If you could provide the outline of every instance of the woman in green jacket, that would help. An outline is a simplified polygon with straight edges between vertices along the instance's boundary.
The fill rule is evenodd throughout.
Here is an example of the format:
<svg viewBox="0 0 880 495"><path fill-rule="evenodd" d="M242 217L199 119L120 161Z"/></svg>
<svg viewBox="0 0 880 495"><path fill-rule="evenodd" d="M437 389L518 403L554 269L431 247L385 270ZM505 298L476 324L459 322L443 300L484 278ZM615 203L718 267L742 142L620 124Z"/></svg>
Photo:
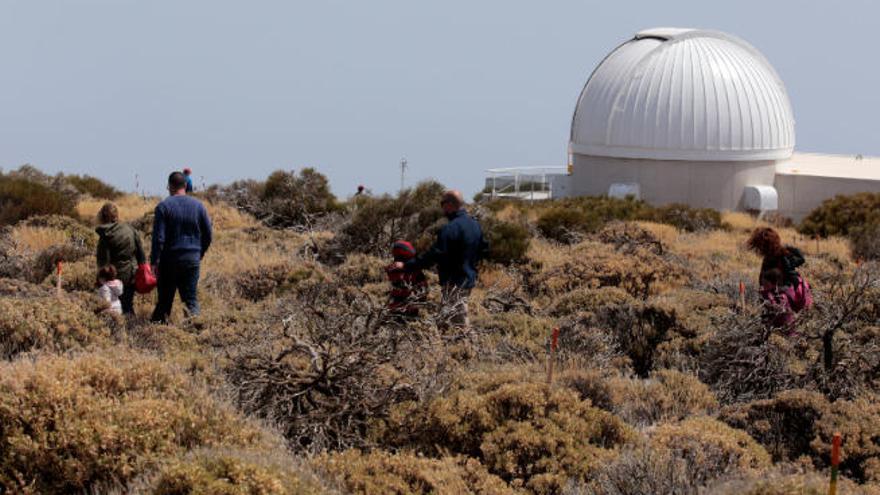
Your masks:
<svg viewBox="0 0 880 495"><path fill-rule="evenodd" d="M118 208L113 203L107 202L101 209L98 215L100 225L96 228L99 238L97 249L97 262L98 268L108 265L112 265L116 268L118 279L122 281L124 291L120 299L123 313L127 315L134 315L133 303L135 292L135 275L138 265L145 263L145 255L143 250L141 236L130 224L118 222Z"/></svg>

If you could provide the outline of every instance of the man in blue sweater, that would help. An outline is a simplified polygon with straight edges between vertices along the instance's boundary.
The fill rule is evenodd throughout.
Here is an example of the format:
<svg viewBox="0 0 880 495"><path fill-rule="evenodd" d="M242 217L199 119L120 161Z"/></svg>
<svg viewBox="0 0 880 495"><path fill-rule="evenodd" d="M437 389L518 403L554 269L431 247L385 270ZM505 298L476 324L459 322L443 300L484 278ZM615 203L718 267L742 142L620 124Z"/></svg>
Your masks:
<svg viewBox="0 0 880 495"><path fill-rule="evenodd" d="M484 238L480 224L463 209L464 203L461 193L451 189L442 195L441 206L449 222L439 231L437 239L430 249L407 263L398 265L409 271L429 268L436 264L440 282L443 308L441 318L454 326L467 328L469 325L467 304L470 293L476 282L478 264L488 250L488 245Z"/></svg>
<svg viewBox="0 0 880 495"><path fill-rule="evenodd" d="M186 178L182 172L173 172L168 178L168 188L170 195L156 207L152 235L151 263L158 278L158 300L151 320L155 322L166 322L171 311L176 291L179 292L189 317L199 315L197 292L201 260L210 246L212 238L212 230L211 223L204 205L196 199L186 194Z"/></svg>

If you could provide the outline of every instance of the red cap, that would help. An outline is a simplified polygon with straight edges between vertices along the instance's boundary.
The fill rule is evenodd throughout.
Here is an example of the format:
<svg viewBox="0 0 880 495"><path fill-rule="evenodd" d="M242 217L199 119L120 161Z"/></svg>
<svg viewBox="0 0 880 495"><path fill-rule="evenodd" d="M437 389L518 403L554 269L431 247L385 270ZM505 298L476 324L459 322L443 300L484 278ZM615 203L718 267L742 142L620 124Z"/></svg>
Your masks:
<svg viewBox="0 0 880 495"><path fill-rule="evenodd" d="M187 167L183 169L183 173L186 174L191 174L191 169Z"/></svg>
<svg viewBox="0 0 880 495"><path fill-rule="evenodd" d="M392 254L395 259L410 259L415 256L416 252L412 244L404 240L398 240L393 243L392 248Z"/></svg>

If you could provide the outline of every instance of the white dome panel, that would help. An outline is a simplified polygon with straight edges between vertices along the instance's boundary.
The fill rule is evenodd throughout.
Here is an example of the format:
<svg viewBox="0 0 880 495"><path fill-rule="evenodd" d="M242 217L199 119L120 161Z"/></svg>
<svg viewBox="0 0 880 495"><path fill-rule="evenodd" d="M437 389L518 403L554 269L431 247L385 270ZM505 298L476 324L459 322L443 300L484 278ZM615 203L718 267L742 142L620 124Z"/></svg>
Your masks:
<svg viewBox="0 0 880 495"><path fill-rule="evenodd" d="M759 52L742 40L719 32L668 28L660 28L639 32L635 38L614 50L594 71L581 94L572 122L571 149L573 153L601 156L671 160L701 160L724 161L786 159L791 155L795 142L794 122L788 97L783 84L773 68Z"/></svg>

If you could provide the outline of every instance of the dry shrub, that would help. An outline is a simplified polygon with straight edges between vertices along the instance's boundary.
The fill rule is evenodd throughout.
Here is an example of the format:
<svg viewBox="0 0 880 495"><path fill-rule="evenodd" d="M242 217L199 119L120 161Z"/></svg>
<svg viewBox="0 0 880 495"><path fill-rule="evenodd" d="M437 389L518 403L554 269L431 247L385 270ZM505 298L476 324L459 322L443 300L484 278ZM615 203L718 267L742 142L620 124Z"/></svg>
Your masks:
<svg viewBox="0 0 880 495"><path fill-rule="evenodd" d="M542 213L538 219L536 225L537 229L545 238L564 243L575 243L581 241L586 233L594 231L601 225L602 220L596 216L592 216L580 210L560 206L551 208Z"/></svg>
<svg viewBox="0 0 880 495"><path fill-rule="evenodd" d="M389 407L398 402L418 397L420 382L439 380L443 376L435 366L445 358L421 333L436 334L436 328L413 321L406 329L386 324L384 304L355 295L349 296L328 283L313 287L292 301L299 311L286 313L282 322L274 323L275 330L247 346L233 350L227 372L229 380L236 388L239 402L246 411L279 425L293 448L312 451L368 446L367 430L371 421L381 419Z"/></svg>
<svg viewBox="0 0 880 495"><path fill-rule="evenodd" d="M625 291L617 287L608 286L596 288L579 288L555 298L548 310L549 316L560 317L572 316L580 313L594 313L603 307L620 305L631 301L632 297Z"/></svg>
<svg viewBox="0 0 880 495"><path fill-rule="evenodd" d="M628 254L616 252L606 244L590 241L584 241L538 267L537 273L530 274L527 283L531 293L537 295L557 296L582 287L596 288L610 286L622 288L635 297L643 298L655 293L665 286L681 284L686 280L687 274L681 267L673 264L663 258L641 248L636 253Z"/></svg>
<svg viewBox="0 0 880 495"><path fill-rule="evenodd" d="M744 431L734 429L719 421L705 416L694 416L676 423L663 424L650 432L650 442L656 448L678 451L691 460L691 469L699 470L705 473L701 478L706 479L715 479L738 472L764 469L771 465L771 458L765 449Z"/></svg>
<svg viewBox="0 0 880 495"><path fill-rule="evenodd" d="M436 456L446 452L477 458L493 473L515 486L522 486L534 493L557 493L570 478L586 480L599 465L614 457L613 449L634 439L634 432L617 418L583 400L572 389L553 387L530 380L522 372L493 369L463 375L447 393L424 404L408 403L395 407L384 424L384 440L392 445L414 447L425 453Z"/></svg>
<svg viewBox="0 0 880 495"><path fill-rule="evenodd" d="M297 265L285 262L277 264L263 266L246 271L233 278L236 286L236 292L239 296L252 301L259 301L273 294L279 294L294 287L301 282L310 279L315 272L307 265Z"/></svg>
<svg viewBox="0 0 880 495"><path fill-rule="evenodd" d="M55 292L44 286L33 284L20 279L4 278L0 278L0 296L13 297L21 299L43 298L55 295Z"/></svg>
<svg viewBox="0 0 880 495"><path fill-rule="evenodd" d="M348 450L344 452L320 455L312 461L312 465L329 479L334 480L348 493L361 494L395 494L399 495L420 494L455 495L467 493L486 495L501 495L517 493L497 477L488 473L478 461L462 457L443 457L439 459L430 459L408 453L391 454L384 451L365 453L355 450Z"/></svg>
<svg viewBox="0 0 880 495"><path fill-rule="evenodd" d="M95 290L97 270L93 261L89 260L63 264L61 277L62 283L62 289L66 291L80 291L89 292ZM43 279L43 285L47 287L56 287L58 274L56 269Z"/></svg>
<svg viewBox="0 0 880 495"><path fill-rule="evenodd" d="M645 426L660 422L684 419L690 416L712 414L719 404L707 386L691 375L672 370L661 370L653 373L649 379L617 378L610 380L609 386L612 392L613 413L630 424L637 426Z"/></svg>
<svg viewBox="0 0 880 495"><path fill-rule="evenodd" d="M565 491L565 495L657 495L664 494L687 495L698 495L702 486L709 481L706 477L714 475L698 468L695 453L645 447L634 449L627 449L615 460L601 467L592 482L588 484L573 484Z"/></svg>
<svg viewBox="0 0 880 495"><path fill-rule="evenodd" d="M219 202L203 201L208 213L214 230L230 230L256 227L258 224L255 218L249 214L235 208L224 202Z"/></svg>
<svg viewBox="0 0 880 495"><path fill-rule="evenodd" d="M56 298L51 296L34 297L24 300L16 297L0 296L0 357L7 359L20 353L38 349L56 351L62 351L84 347L94 344L107 344L110 336L110 328L107 320L95 314L95 310L102 307L101 302L94 296Z"/></svg>
<svg viewBox="0 0 880 495"><path fill-rule="evenodd" d="M880 481L878 466L880 455L880 408L873 397L858 399L854 401L840 400L829 402L821 394L802 390L793 390L780 393L776 398L725 408L719 417L728 424L747 431L767 448L776 460L794 460L804 456L809 457L817 467L827 467L830 463L830 450L834 432L840 432L843 437L841 472L858 481Z"/></svg>
<svg viewBox="0 0 880 495"><path fill-rule="evenodd" d="M709 385L723 404L748 401L772 397L781 391L795 388L802 383L805 370L799 369L795 356L797 340L774 334L765 325L757 312L751 311L743 313L728 313L715 321L716 328L715 335L703 346L699 359L699 374L701 381Z"/></svg>
<svg viewBox="0 0 880 495"><path fill-rule="evenodd" d="M611 222L601 229L598 233L597 237L601 242L613 245L616 250L629 254L633 254L637 253L643 249L648 252L658 255L663 255L665 248L659 238L653 233L635 223L621 222Z"/></svg>
<svg viewBox="0 0 880 495"><path fill-rule="evenodd" d="M132 484L125 492L136 495L224 494L293 495L308 495L331 492L306 468L284 454L222 449L201 449L190 454L164 462L157 471Z"/></svg>
<svg viewBox="0 0 880 495"><path fill-rule="evenodd" d="M57 273L57 264L59 261L63 262L63 270L66 270L69 265L94 255L93 251L81 246L70 243L66 243L48 247L38 254L34 262L34 277L35 281L41 281L53 274ZM91 265L94 267L94 257Z"/></svg>
<svg viewBox="0 0 880 495"><path fill-rule="evenodd" d="M646 380L624 377L617 374L593 369L571 368L560 373L559 382L576 391L582 399L589 399L593 405L614 414L633 426L644 427L660 422L681 420L690 416L712 414L717 408L718 404L710 390L693 376L672 370L662 370L654 373L652 378Z"/></svg>
<svg viewBox="0 0 880 495"><path fill-rule="evenodd" d="M673 331L678 326L677 315L673 309L645 302L637 301L633 303L602 307L591 320L592 325L608 331L613 339L617 348L629 357L636 374L645 379L654 367L654 356L659 345L670 338Z"/></svg>
<svg viewBox="0 0 880 495"><path fill-rule="evenodd" d="M830 465L832 439L835 432L840 432L842 436L841 472L860 482L880 482L880 407L875 396L850 401L842 400L833 401L829 412L816 422L817 433L811 444L815 457L825 466Z"/></svg>
<svg viewBox="0 0 880 495"><path fill-rule="evenodd" d="M217 445L236 446L260 445L269 441L262 431L247 423L229 408L219 403L179 372L158 360L123 349L115 349L103 353L78 355L73 357L49 356L0 364L0 443L0 488L17 493L70 493L87 491L101 484L123 483L146 472L162 460L196 447Z"/></svg>
<svg viewBox="0 0 880 495"><path fill-rule="evenodd" d="M720 495L827 495L829 486L829 478L827 474L814 472L798 473L788 473L783 470L773 470L757 474L748 474L733 480L729 480L712 485L709 489L709 493ZM838 493L852 495L880 495L880 487L873 485L859 485L850 480L841 477L838 481Z"/></svg>

